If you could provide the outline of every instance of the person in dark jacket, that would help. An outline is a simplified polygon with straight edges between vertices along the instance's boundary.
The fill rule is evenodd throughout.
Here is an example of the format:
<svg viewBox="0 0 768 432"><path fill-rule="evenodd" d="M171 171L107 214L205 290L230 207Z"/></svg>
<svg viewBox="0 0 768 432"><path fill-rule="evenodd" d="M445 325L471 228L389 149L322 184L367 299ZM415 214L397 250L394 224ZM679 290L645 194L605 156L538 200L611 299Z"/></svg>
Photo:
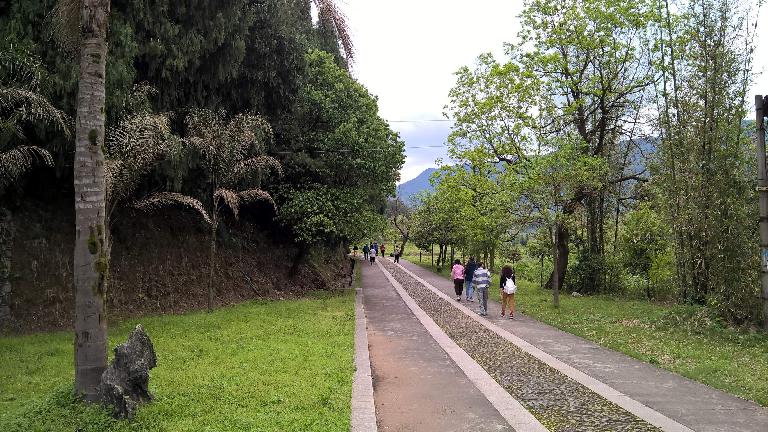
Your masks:
<svg viewBox="0 0 768 432"><path fill-rule="evenodd" d="M464 267L465 278L464 279L464 284L466 299L468 301L473 301L473 286L472 282L474 273L478 267L473 257L470 257L469 260Z"/></svg>

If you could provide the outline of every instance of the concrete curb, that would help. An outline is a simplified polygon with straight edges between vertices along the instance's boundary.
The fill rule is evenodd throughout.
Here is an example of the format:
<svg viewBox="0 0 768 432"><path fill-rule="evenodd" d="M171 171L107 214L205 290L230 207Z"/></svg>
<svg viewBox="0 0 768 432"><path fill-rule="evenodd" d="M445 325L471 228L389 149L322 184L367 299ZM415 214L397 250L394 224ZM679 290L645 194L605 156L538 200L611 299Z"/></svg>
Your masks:
<svg viewBox="0 0 768 432"><path fill-rule="evenodd" d="M354 356L355 370L353 378L351 404L351 416L350 431L355 432L377 432L377 427L372 380L368 343L366 318L362 300L363 292L359 286L355 291L355 352Z"/></svg>
<svg viewBox="0 0 768 432"><path fill-rule="evenodd" d="M517 346L522 350L555 369L620 407L666 432L694 432L693 430L635 400L613 388L582 372L546 353L533 345L487 320L480 317L468 308L456 302L447 295L401 265L399 265L400 269L413 277L423 285L479 323Z"/></svg>
<svg viewBox="0 0 768 432"><path fill-rule="evenodd" d="M476 362L461 348L423 311L378 260L377 265L393 286L405 303L434 339L509 424L518 432L547 432L548 430L527 410L505 390Z"/></svg>

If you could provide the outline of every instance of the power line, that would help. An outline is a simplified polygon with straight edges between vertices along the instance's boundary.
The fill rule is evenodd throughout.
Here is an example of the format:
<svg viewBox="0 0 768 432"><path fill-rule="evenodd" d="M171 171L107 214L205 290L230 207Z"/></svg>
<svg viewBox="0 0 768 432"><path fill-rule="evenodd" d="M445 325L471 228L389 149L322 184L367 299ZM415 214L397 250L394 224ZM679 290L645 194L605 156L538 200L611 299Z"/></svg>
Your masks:
<svg viewBox="0 0 768 432"><path fill-rule="evenodd" d="M273 154L285 154L308 153L344 153L349 152L355 149L335 149L333 150L310 150L288 151L281 151L273 152ZM444 143L439 145L412 146L406 146L403 148L410 149L416 149L439 148L443 148L447 147ZM389 149L377 148L372 148L363 150L367 151L383 151Z"/></svg>
<svg viewBox="0 0 768 432"><path fill-rule="evenodd" d="M455 120L451 119L414 119L412 120L387 120L388 122L393 123L402 123L421 122L455 122Z"/></svg>

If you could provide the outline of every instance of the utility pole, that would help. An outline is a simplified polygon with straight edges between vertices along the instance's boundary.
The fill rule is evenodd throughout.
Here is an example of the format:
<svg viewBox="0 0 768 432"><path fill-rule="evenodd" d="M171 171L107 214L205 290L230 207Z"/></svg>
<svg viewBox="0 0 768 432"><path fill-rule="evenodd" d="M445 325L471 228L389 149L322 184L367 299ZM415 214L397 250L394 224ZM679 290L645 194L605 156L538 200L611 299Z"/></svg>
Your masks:
<svg viewBox="0 0 768 432"><path fill-rule="evenodd" d="M763 329L768 331L768 179L766 161L765 126L764 118L768 113L768 98L761 95L755 95L756 121L756 136L758 171L758 183L757 190L759 194L759 222L761 257L761 275L762 297L763 321Z"/></svg>

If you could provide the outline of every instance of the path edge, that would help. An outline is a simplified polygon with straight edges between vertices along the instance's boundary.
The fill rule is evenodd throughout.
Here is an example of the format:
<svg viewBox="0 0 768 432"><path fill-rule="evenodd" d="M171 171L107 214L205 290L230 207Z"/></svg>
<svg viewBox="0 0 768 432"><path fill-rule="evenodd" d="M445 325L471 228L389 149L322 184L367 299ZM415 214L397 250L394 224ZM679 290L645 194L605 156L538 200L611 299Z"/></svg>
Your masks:
<svg viewBox="0 0 768 432"><path fill-rule="evenodd" d="M479 316L463 305L455 302L447 295L402 265L394 264L421 283L427 288L482 325L517 346L522 350L606 399L665 432L694 432L692 429L637 401L604 383L565 363L505 329Z"/></svg>
<svg viewBox="0 0 768 432"><path fill-rule="evenodd" d="M419 307L410 295L406 292L402 286L378 260L377 265L415 316L421 323L432 337L500 414L517 432L549 432L547 428L538 421L520 402L515 399L474 360L445 333L424 310Z"/></svg>
<svg viewBox="0 0 768 432"><path fill-rule="evenodd" d="M367 323L363 301L362 283L355 290L355 314L354 359L355 371L353 376L351 402L350 432L377 432L377 427L372 379L367 331Z"/></svg>

